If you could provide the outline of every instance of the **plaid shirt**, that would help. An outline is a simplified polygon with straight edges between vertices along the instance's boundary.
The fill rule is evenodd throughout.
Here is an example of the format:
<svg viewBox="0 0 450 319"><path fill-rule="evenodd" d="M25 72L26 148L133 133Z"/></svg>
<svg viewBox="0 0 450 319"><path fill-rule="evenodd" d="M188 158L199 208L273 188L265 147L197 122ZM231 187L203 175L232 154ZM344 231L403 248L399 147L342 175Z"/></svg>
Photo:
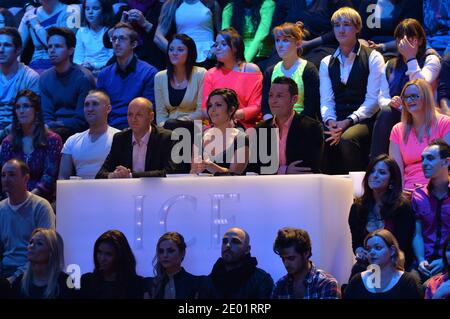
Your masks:
<svg viewBox="0 0 450 319"><path fill-rule="evenodd" d="M318 268L311 262L311 269L304 280L305 290L304 299L341 299L341 294L337 280L329 274ZM293 286L294 282L292 277L289 274L279 279L272 294L272 299L295 299Z"/></svg>

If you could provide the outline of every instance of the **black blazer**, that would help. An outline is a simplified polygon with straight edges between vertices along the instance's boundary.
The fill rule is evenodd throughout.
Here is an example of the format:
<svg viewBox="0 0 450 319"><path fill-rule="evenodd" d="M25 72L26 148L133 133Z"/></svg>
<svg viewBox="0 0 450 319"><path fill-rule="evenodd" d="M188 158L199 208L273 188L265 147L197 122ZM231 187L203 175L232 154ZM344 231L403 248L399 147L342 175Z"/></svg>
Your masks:
<svg viewBox="0 0 450 319"><path fill-rule="evenodd" d="M171 158L171 152L174 141L171 140L171 131L156 127L152 123L152 128L148 144L148 149L146 154L145 167L145 172L133 172L132 177L164 177L168 173L175 172L175 165ZM107 178L109 173L114 171L117 166L121 165L133 170L133 162L132 129L127 129L120 132L116 133L113 138L111 149L101 168L95 177L96 179Z"/></svg>
<svg viewBox="0 0 450 319"><path fill-rule="evenodd" d="M288 165L297 160L302 160L301 166L310 167L314 173L320 173L320 168L323 152L324 143L323 138L323 129L321 123L316 120L304 115L296 113L289 129L286 144L286 155L287 165ZM261 161L260 150L260 143L261 129L272 129L273 119L269 119L257 126L256 130L258 150L257 159L257 164L250 167L247 171L253 171L261 174L261 167L265 166L269 166L269 163L264 163ZM270 134L266 134L267 138L266 144L267 146L267 155L272 154L270 139ZM274 150L276 158L279 158L277 151Z"/></svg>

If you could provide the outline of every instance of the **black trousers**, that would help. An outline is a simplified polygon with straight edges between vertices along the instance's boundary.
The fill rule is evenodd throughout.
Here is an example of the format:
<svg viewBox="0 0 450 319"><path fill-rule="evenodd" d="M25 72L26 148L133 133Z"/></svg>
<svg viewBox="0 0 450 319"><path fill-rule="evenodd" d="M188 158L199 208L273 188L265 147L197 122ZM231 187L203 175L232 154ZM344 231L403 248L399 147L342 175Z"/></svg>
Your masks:
<svg viewBox="0 0 450 319"><path fill-rule="evenodd" d="M346 129L337 145L330 146L330 145L327 141L325 144L323 168L323 172L327 174L347 174L351 171L365 171L369 161L369 154L373 125L376 115L362 121ZM330 137L326 134L325 139Z"/></svg>

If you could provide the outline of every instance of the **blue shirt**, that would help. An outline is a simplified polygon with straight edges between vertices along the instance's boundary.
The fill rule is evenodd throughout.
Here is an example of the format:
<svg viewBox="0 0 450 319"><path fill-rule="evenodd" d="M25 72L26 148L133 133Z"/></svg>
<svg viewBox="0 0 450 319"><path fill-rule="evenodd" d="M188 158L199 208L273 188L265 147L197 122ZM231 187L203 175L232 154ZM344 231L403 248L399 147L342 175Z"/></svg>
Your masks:
<svg viewBox="0 0 450 319"><path fill-rule="evenodd" d="M124 70L121 70L117 62L106 67L100 72L97 83L97 88L106 91L111 100L112 109L109 118L109 125L118 129L123 129L128 127L127 115L128 105L135 97L144 97L151 101L154 106L154 78L158 70L151 65L134 57Z"/></svg>

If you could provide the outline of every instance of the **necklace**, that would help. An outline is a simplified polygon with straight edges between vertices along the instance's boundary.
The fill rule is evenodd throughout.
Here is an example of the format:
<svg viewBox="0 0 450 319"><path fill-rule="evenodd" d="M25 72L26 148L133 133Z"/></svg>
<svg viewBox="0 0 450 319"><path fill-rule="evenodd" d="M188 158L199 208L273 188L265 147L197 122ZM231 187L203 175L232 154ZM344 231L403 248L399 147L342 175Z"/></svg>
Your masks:
<svg viewBox="0 0 450 319"><path fill-rule="evenodd" d="M187 79L185 79L179 82L174 78L173 77L172 82L173 86L178 89L183 88L187 85Z"/></svg>

